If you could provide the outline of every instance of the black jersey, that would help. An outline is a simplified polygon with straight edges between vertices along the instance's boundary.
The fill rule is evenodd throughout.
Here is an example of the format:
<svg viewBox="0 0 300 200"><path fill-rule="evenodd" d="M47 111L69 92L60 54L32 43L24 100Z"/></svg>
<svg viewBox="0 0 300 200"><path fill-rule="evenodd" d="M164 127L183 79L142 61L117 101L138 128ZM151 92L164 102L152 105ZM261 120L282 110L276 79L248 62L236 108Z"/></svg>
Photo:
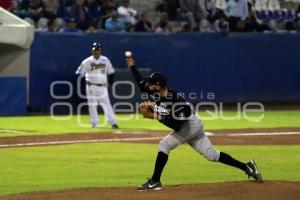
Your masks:
<svg viewBox="0 0 300 200"><path fill-rule="evenodd" d="M157 114L159 122L172 129L176 131L180 130L181 126L188 121L190 117L194 114L192 108L191 104L185 101L184 97L183 97L174 90L168 89L166 96L158 96L152 93L148 88L147 82L147 78L143 78L137 70L135 66L132 66L131 69L133 73L135 80L137 84L140 89L141 93L147 93L150 100L155 101L154 112Z"/></svg>

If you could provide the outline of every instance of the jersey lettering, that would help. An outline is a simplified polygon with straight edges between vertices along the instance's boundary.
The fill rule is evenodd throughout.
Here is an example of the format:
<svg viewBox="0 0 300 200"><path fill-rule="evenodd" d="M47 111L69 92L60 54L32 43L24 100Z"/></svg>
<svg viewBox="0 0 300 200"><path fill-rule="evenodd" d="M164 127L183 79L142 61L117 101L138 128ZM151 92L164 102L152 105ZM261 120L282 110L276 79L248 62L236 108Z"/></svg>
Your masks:
<svg viewBox="0 0 300 200"><path fill-rule="evenodd" d="M101 63L99 64L91 63L91 71L104 68L106 67L106 64Z"/></svg>
<svg viewBox="0 0 300 200"><path fill-rule="evenodd" d="M165 108L164 107L155 105L154 108L154 112L156 112L160 114L161 115L169 115L170 114L170 110Z"/></svg>

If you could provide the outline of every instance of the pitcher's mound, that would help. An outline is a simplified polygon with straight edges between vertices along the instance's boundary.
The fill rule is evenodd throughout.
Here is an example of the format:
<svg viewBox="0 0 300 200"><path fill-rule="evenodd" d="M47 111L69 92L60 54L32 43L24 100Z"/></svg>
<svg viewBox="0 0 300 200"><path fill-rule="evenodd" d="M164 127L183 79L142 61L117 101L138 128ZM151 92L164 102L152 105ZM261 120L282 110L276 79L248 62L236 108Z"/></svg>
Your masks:
<svg viewBox="0 0 300 200"><path fill-rule="evenodd" d="M267 181L260 184L250 181L245 182L232 182L208 184L182 185L174 186L166 186L162 191L146 191L142 192L138 191L134 188L103 188L81 189L76 189L51 192L38 192L14 195L0 198L2 200L55 200L97 200L101 199L106 200L202 200L231 200L235 199L240 200L268 200L266 199L275 200L293 200L300 199L300 182L283 182Z"/></svg>

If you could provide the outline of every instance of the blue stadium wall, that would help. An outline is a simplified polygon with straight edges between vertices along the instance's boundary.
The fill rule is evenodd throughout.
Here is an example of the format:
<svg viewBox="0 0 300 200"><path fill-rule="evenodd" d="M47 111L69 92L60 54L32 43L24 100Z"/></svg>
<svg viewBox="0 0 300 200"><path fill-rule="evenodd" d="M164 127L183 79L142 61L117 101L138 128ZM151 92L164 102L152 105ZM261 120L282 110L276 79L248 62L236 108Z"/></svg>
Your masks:
<svg viewBox="0 0 300 200"><path fill-rule="evenodd" d="M191 92L197 93L197 101L207 101L207 96L214 92L215 96L214 102L235 102L258 101L269 102L300 101L300 34L232 34L226 37L215 34L172 34L168 35L148 34L105 33L91 34L58 34L37 33L31 49L30 80L30 106L37 111L48 112L52 103L65 101L71 103L74 107L84 100L73 94L70 98L63 100L56 100L50 97L50 82L58 80L70 81L76 89L76 79L75 72L81 61L90 54L90 47L92 42L101 42L103 46L103 54L110 58L115 67L126 72L124 60L124 51L129 49L133 52L137 65L142 68L150 68L154 71L159 71L165 73L169 80L169 86L187 94ZM56 89L57 94L67 94L68 87L59 85Z"/></svg>
<svg viewBox="0 0 300 200"><path fill-rule="evenodd" d="M26 110L26 96L26 77L12 77L8 76L6 77L0 77L0 92L1 90L0 99L0 116L9 116L24 115L27 113Z"/></svg>

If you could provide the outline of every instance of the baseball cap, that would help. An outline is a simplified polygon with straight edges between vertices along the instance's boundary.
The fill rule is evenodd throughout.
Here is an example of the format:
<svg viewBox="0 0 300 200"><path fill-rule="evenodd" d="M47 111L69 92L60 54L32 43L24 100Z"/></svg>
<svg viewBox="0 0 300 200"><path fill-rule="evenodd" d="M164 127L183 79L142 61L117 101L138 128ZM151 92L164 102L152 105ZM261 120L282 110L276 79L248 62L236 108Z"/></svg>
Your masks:
<svg viewBox="0 0 300 200"><path fill-rule="evenodd" d="M161 87L165 87L167 84L167 80L165 76L161 73L160 72L156 72L154 73L153 73L148 77L146 81L151 85L160 85Z"/></svg>
<svg viewBox="0 0 300 200"><path fill-rule="evenodd" d="M96 42L95 41L92 45L92 50L97 50L101 49L101 44Z"/></svg>

